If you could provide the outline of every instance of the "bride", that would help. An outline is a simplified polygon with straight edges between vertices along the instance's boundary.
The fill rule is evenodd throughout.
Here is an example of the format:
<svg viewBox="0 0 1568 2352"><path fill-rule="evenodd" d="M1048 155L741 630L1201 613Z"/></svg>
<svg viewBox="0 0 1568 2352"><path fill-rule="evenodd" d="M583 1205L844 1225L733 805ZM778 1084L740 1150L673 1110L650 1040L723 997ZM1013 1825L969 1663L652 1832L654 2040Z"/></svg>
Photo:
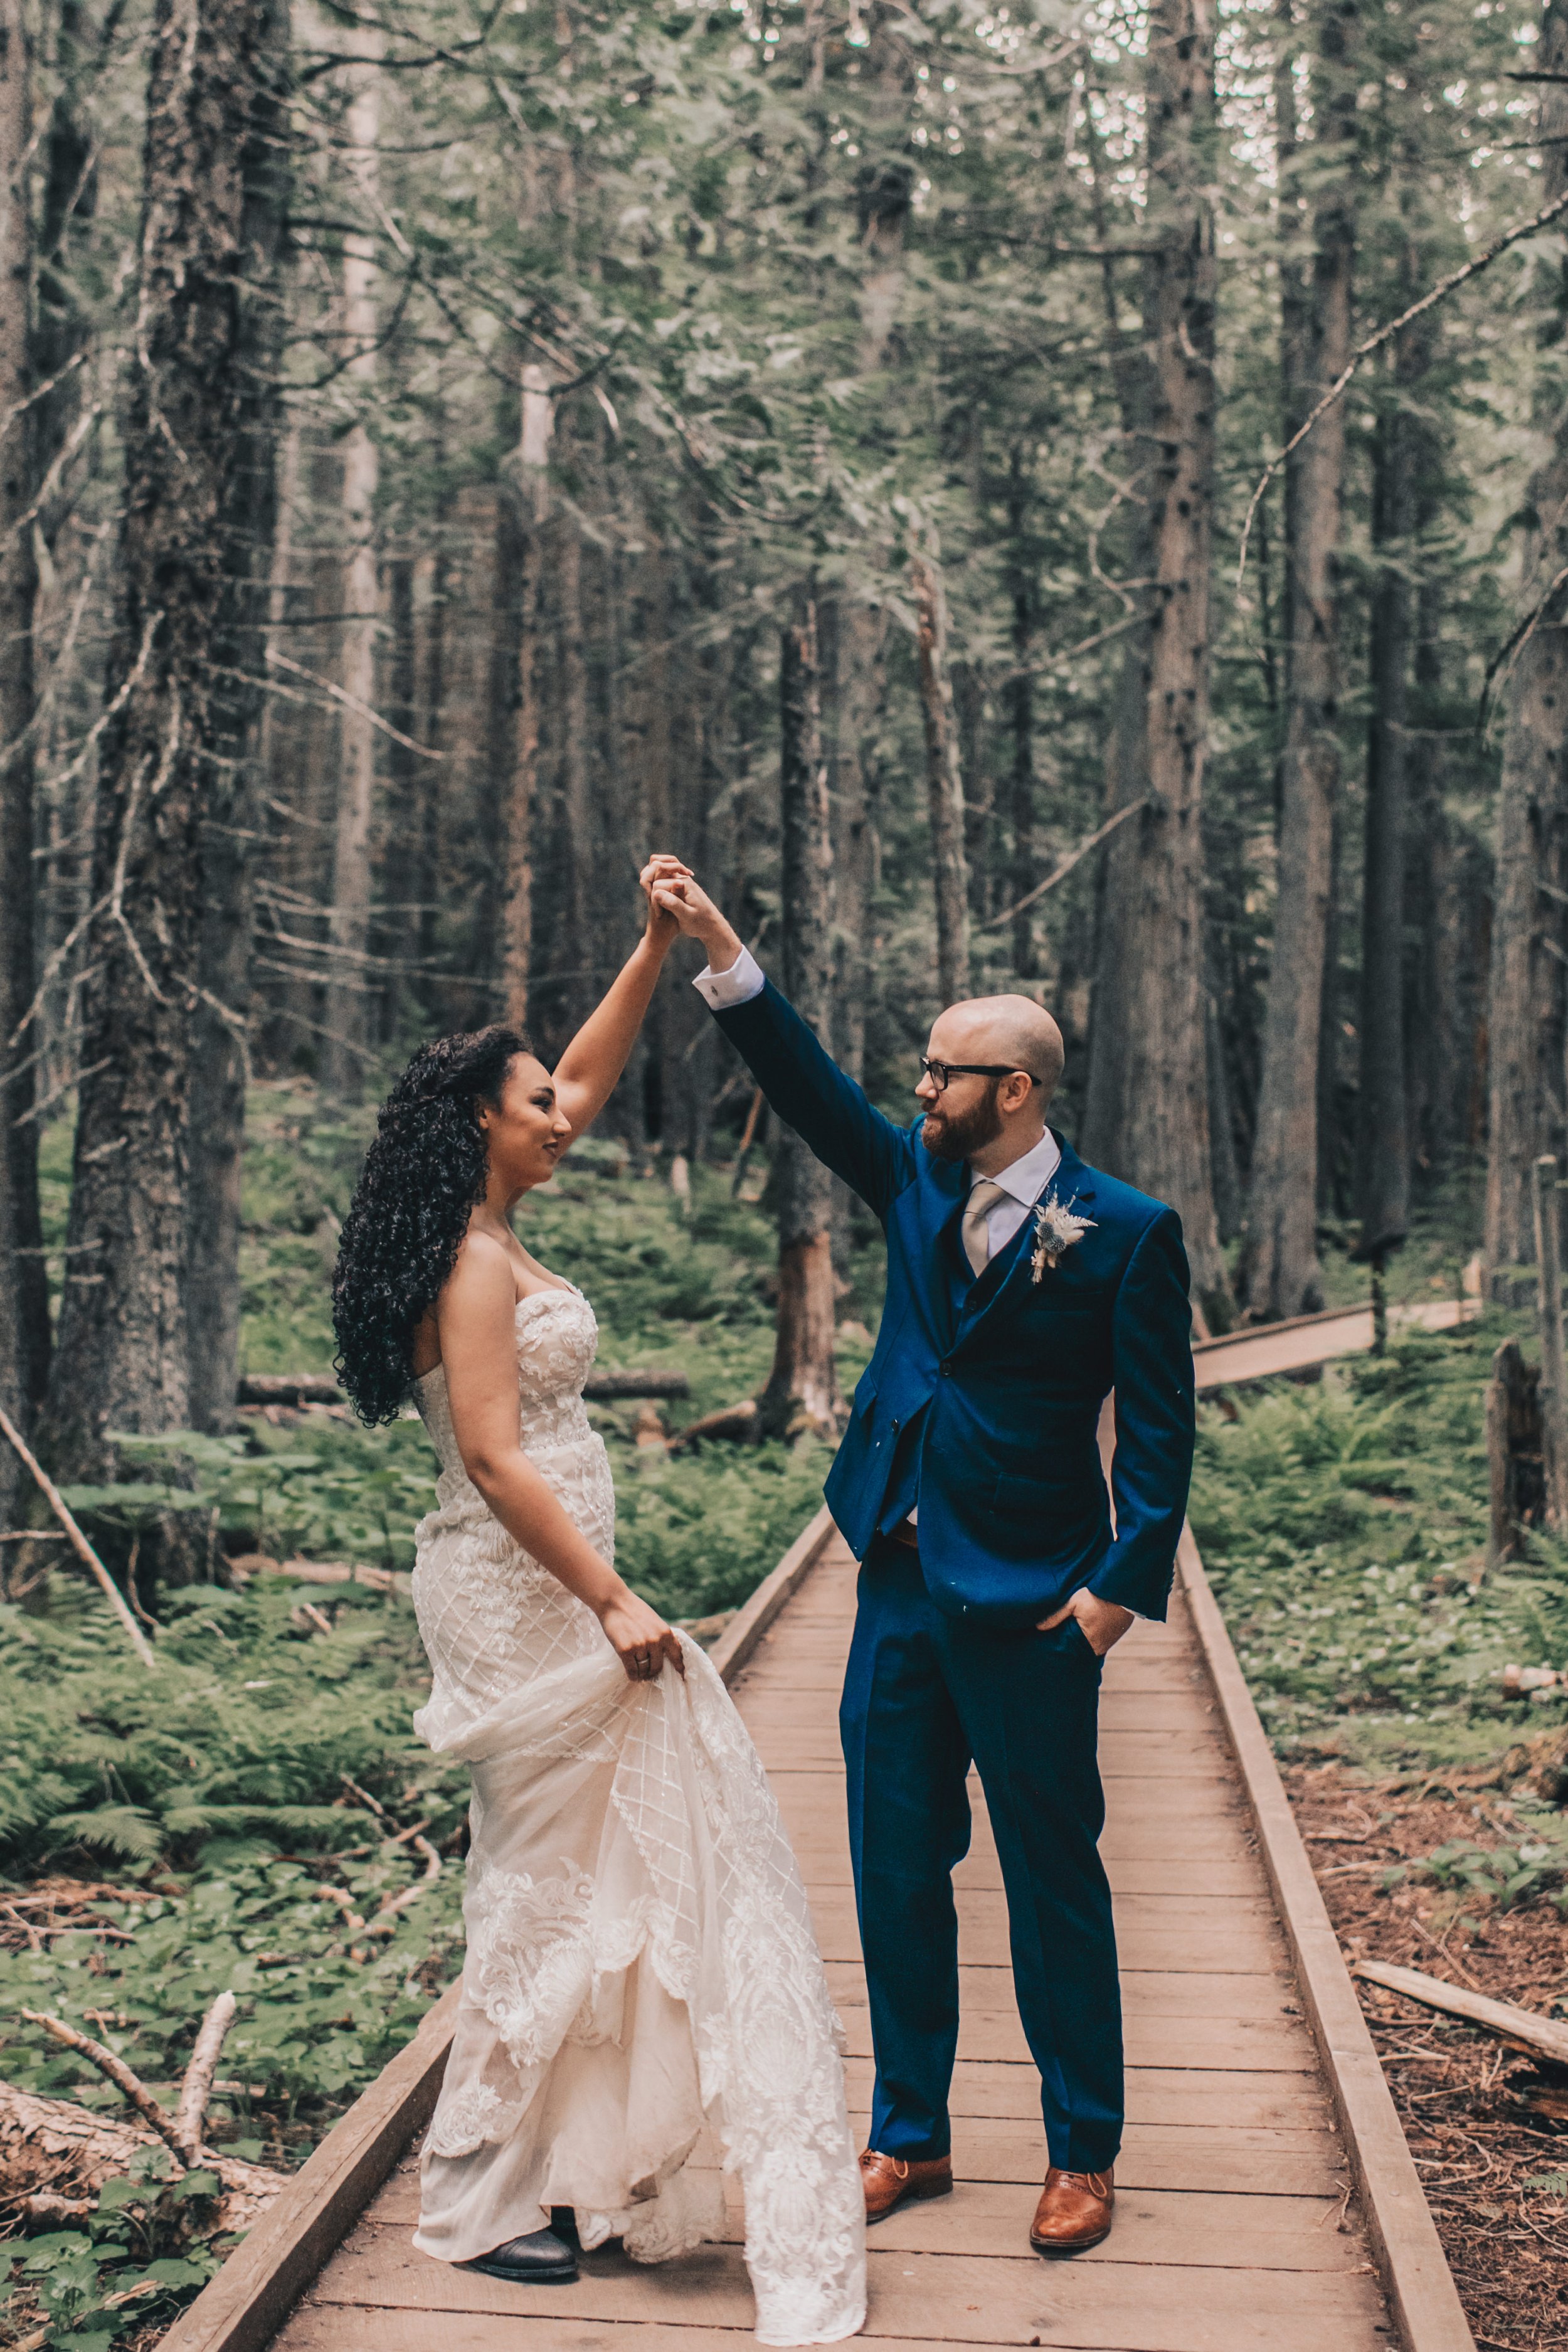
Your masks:
<svg viewBox="0 0 1568 2352"><path fill-rule="evenodd" d="M581 1401L597 1340L590 1303L516 1239L510 1213L602 1108L626 1062L677 926L651 908L645 938L551 1074L519 1032L500 1026L440 1039L417 1053L384 1106L343 1234L332 1295L342 1379L363 1419L394 1419L411 1395L441 1458L437 1508L420 1523L412 1590L434 1682L415 1727L437 1752L468 1761L473 1782L462 1998L441 2095L425 2142L416 2248L529 2286L576 2278L574 2251L617 2236L634 2260L659 2262L723 2232L722 2169L740 2173L759 2340L778 2347L837 2341L858 2331L865 2313L864 2199L847 2118L836 2023L798 1872L758 1756L709 1659L629 1589L613 1568L615 1501L608 1459ZM659 857L643 883L685 869Z"/></svg>

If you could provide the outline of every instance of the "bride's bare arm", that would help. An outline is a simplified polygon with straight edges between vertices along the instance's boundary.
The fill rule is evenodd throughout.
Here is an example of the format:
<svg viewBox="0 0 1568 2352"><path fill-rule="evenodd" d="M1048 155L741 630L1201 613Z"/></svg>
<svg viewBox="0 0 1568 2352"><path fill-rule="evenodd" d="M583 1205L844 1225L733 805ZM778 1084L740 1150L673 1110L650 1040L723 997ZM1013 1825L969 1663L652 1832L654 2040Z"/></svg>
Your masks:
<svg viewBox="0 0 1568 2352"><path fill-rule="evenodd" d="M627 1060L658 981L666 953L680 931L673 914L653 904L651 895L645 935L606 993L565 1049L553 1072L558 1101L576 1134L580 1135L602 1109ZM650 859L640 878L647 892L654 882L684 876L689 870L674 856L660 854Z"/></svg>
<svg viewBox="0 0 1568 2352"><path fill-rule="evenodd" d="M655 1675L667 1657L684 1675L679 1639L651 1607L636 1595L576 1526L546 1480L528 1459L520 1444L514 1276L501 1244L482 1234L470 1234L437 1305L437 1320L454 1432L465 1470L496 1517L518 1543L593 1611L630 1678L638 1679L637 1653L647 1654Z"/></svg>

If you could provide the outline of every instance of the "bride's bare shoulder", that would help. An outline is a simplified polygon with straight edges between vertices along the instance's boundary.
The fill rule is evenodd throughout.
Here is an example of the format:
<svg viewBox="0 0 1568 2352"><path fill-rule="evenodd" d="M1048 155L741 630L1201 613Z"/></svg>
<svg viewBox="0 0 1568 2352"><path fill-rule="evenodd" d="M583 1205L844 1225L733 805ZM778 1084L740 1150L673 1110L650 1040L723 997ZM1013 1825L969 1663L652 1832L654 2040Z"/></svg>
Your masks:
<svg viewBox="0 0 1568 2352"><path fill-rule="evenodd" d="M517 1294L514 1257L498 1238L482 1231L470 1230L460 1244L453 1270L440 1294L437 1311L443 1321L454 1314L478 1313L484 1316L512 1312Z"/></svg>

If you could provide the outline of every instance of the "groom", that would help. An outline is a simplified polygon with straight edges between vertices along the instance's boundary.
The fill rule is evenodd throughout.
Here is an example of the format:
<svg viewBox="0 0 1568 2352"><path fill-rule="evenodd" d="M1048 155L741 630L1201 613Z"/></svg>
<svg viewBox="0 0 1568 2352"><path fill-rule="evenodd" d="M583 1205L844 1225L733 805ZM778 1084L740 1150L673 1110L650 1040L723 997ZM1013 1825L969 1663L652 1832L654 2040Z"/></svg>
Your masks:
<svg viewBox="0 0 1568 2352"><path fill-rule="evenodd" d="M1110 1891L1096 1845L1104 1813L1095 1746L1100 1661L1137 1614L1163 1620L1185 1507L1194 1436L1188 1276L1177 1215L1083 1162L1045 1120L1064 1058L1057 1024L1029 999L1007 995L952 1005L934 1023L916 1093L922 1113L906 1130L885 1118L835 1064L693 880L680 877L656 893L710 958L696 984L779 1115L877 1212L888 1239L888 1286L879 1339L826 1489L834 1517L863 1567L841 1710L852 1854L877 2068L868 2147L861 2158L868 2220L952 2188L948 2096L958 2032L959 1970L952 1873L971 1840L966 1773L977 1767L1005 1877L1017 2006L1040 2079L1049 2168L1029 2236L1040 2254L1074 2254L1109 2234L1123 2105L1119 1985ZM1115 1390L1114 1533L1096 1443L1100 1407Z"/></svg>

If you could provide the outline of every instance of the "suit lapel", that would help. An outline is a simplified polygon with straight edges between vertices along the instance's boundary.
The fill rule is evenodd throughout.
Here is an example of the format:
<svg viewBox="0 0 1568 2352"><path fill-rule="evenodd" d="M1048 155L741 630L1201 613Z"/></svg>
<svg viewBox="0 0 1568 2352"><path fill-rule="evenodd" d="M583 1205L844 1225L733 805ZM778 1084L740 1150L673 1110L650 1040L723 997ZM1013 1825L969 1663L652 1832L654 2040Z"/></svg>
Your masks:
<svg viewBox="0 0 1568 2352"><path fill-rule="evenodd" d="M967 1341L988 1318L1016 1305L1032 1286L1032 1265L1036 1232L1032 1212L1018 1234L987 1267L971 1293L963 1316L962 1335ZM1040 1197L1054 1197L1063 1203L1086 1203L1093 1199L1092 1172L1068 1143L1057 1134L1061 1160Z"/></svg>
<svg viewBox="0 0 1568 2352"><path fill-rule="evenodd" d="M965 1164L940 1160L920 1147L926 1163L919 1192L921 1245L929 1264L941 1265L941 1246L944 1230L960 1219L969 1189ZM945 1290L945 1272L941 1280Z"/></svg>

